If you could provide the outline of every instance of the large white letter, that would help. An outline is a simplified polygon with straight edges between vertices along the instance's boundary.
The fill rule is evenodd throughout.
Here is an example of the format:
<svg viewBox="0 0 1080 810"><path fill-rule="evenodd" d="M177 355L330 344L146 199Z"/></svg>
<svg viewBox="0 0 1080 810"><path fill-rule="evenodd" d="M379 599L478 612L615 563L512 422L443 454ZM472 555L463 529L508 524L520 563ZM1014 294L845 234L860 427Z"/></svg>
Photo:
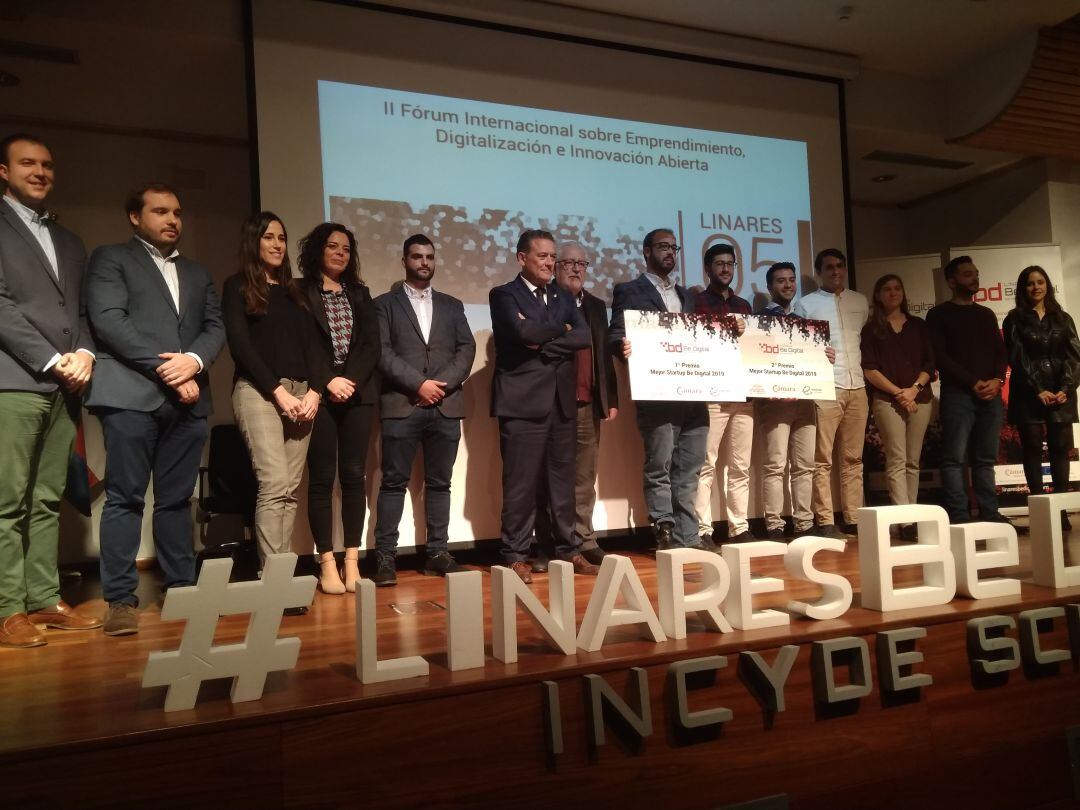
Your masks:
<svg viewBox="0 0 1080 810"><path fill-rule="evenodd" d="M956 564L957 591L962 595L977 599L1019 595L1021 591L1020 579L1001 577L980 580L978 575L981 570L1014 566L1019 563L1018 542L1015 528L1009 524L982 522L951 527L951 542ZM986 550L981 552L977 551L978 540L985 540Z"/></svg>
<svg viewBox="0 0 1080 810"><path fill-rule="evenodd" d="M1033 574L1033 581L1039 585L1056 588L1080 586L1080 563L1069 566L1065 565L1064 549L1060 523L1059 512L1070 509L1080 509L1080 492L1030 496L1028 500L1030 524L1030 534Z"/></svg>
<svg viewBox="0 0 1080 810"><path fill-rule="evenodd" d="M682 639L686 637L686 613L697 614L709 630L720 632L731 632L733 628L724 616L720 608L730 586L730 574L724 559L703 549L681 548L658 551L656 555L660 622L665 633L672 639ZM703 586L690 595L685 595L684 567L693 564L700 564Z"/></svg>
<svg viewBox="0 0 1080 810"><path fill-rule="evenodd" d="M954 598L956 590L955 566L950 545L949 525L946 512L940 506L912 504L859 508L858 515L859 551L862 595L861 606L868 609L886 611L946 604ZM918 541L915 545L891 546L889 526L916 522L918 531ZM893 586L893 570L898 567L917 565L923 568L923 584L898 588Z"/></svg>
<svg viewBox="0 0 1080 810"><path fill-rule="evenodd" d="M538 598L511 569L504 566L492 566L492 641L493 657L505 663L517 662L517 619L516 606L519 602L536 628L540 630L547 642L568 656L575 653L576 607L574 599L573 568L568 561L554 560L549 563L549 597L550 611L545 610Z"/></svg>
<svg viewBox="0 0 1080 810"><path fill-rule="evenodd" d="M754 558L772 556L783 556L787 550L786 544L774 541L757 541L753 542L731 544L722 546L722 555L733 575L729 593L724 603L725 611L734 627L741 630L757 629L785 625L790 622L789 614L771 609L755 612L752 605L752 594L784 590L784 580L770 577L751 578L750 561Z"/></svg>
<svg viewBox="0 0 1080 810"><path fill-rule="evenodd" d="M461 571L445 575L447 604L446 615L448 668L452 671L483 667L485 663L483 628L483 605L482 574L478 571Z"/></svg>
<svg viewBox="0 0 1080 810"><path fill-rule="evenodd" d="M643 634L657 643L667 640L654 610L630 560L625 557L609 554L604 558L578 634L577 646L587 652L601 649L608 627L637 624L642 625ZM615 603L620 591L629 608L616 608Z"/></svg>
<svg viewBox="0 0 1080 810"><path fill-rule="evenodd" d="M427 676L429 672L428 662L420 656L406 657L379 661L377 656L376 641L375 604L375 585L370 579L362 579L357 582L355 601L356 618L355 622L357 658L356 669L362 683L373 683Z"/></svg>
<svg viewBox="0 0 1080 810"><path fill-rule="evenodd" d="M793 600L787 603L787 610L817 620L836 618L844 614L850 607L853 595L852 586L846 578L838 574L823 572L813 567L813 558L816 553L823 550L843 552L846 546L844 540L807 535L793 540L788 546L784 558L785 568L794 579L819 585L823 592L820 600L814 604Z"/></svg>

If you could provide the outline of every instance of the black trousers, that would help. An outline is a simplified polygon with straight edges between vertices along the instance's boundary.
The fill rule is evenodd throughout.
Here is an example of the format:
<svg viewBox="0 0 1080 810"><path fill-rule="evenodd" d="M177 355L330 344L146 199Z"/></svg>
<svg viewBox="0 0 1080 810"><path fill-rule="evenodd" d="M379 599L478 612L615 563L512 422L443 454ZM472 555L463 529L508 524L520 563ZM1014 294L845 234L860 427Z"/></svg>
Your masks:
<svg viewBox="0 0 1080 810"><path fill-rule="evenodd" d="M336 478L340 477L341 495L341 518L345 548L357 548L362 544L366 505L365 470L368 445L373 419L373 406L351 402L331 403L321 404L315 419L308 451L309 486L308 499L308 517L317 552L322 553L333 551L333 489Z"/></svg>
<svg viewBox="0 0 1080 810"><path fill-rule="evenodd" d="M1046 422L1048 423L1021 423L1016 426L1021 443L1023 467L1030 494L1038 495L1043 493L1042 449L1044 434L1047 446L1053 489L1055 493L1068 492L1069 480L1069 451L1072 447L1073 424L1069 423Z"/></svg>

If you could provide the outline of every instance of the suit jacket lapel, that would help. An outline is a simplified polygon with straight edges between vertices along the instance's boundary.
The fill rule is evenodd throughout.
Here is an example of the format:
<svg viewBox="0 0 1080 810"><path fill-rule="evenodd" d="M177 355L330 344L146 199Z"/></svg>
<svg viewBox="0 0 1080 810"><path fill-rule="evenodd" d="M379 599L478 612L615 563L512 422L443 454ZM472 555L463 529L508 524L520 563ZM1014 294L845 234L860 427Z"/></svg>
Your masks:
<svg viewBox="0 0 1080 810"><path fill-rule="evenodd" d="M317 323L325 334L329 337L331 333L323 304L321 292L321 281L317 281L306 285L306 289L311 312Z"/></svg>
<svg viewBox="0 0 1080 810"><path fill-rule="evenodd" d="M398 305L403 311L406 317L412 325L416 332L421 342L425 342L421 326L403 283L397 292L396 297ZM434 310L434 300L433 302L433 312Z"/></svg>
<svg viewBox="0 0 1080 810"><path fill-rule="evenodd" d="M549 306L545 307L536 297L533 291L528 288L520 273L516 278L512 288L517 296L520 306L534 318L545 321L547 321L551 302L549 294Z"/></svg>
<svg viewBox="0 0 1080 810"><path fill-rule="evenodd" d="M136 262L142 265L145 271L150 275L151 279L174 313L179 319L179 313L167 284L161 271L145 247L137 238L133 238L128 246L130 252L134 255ZM180 273L178 268L178 279Z"/></svg>
<svg viewBox="0 0 1080 810"><path fill-rule="evenodd" d="M656 287L648 277L643 275L639 277L639 284L652 303L661 311L669 311Z"/></svg>
<svg viewBox="0 0 1080 810"><path fill-rule="evenodd" d="M0 214L8 224L27 244L38 259L42 270L59 289L63 291L62 283L58 281L57 276L54 272L46 254L40 243L15 211L6 202L0 202ZM53 231L50 228L50 234L53 238L53 243L57 253L57 272L61 266L59 246Z"/></svg>

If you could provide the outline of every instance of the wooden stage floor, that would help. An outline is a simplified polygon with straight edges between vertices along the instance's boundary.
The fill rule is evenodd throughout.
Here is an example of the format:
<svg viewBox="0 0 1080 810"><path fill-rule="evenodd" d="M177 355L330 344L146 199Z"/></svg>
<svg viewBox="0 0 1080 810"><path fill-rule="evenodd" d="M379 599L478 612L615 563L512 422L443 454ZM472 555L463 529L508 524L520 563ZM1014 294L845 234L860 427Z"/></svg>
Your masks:
<svg viewBox="0 0 1080 810"><path fill-rule="evenodd" d="M847 576L856 592L854 605L842 618L828 621L793 620L789 627L717 634L690 620L687 639L659 644L642 640L636 628L612 628L601 651L565 656L544 646L532 624L519 612L519 662L508 666L490 657L490 576L484 575L486 667L452 673L446 668L445 581L403 569L397 586L376 591L379 658L422 655L431 663L429 676L366 686L356 678L353 598L317 594L309 615L283 619L280 636L296 635L303 641L296 669L270 676L262 700L232 705L226 683L205 683L195 710L164 713L164 688L144 689L139 684L150 652L177 649L184 624L162 621L157 602L141 611L139 635L109 639L98 631L83 633L48 632L49 645L31 650L0 649L0 779L45 777L57 762L102 771L79 789L86 806L138 803L139 787L118 788L109 775L119 777L111 758L170 762L179 752L209 773L244 760L242 785L231 785L232 775L221 774L222 788L199 788L238 807L257 799L267 806L349 806L335 787L319 794L318 763L335 760L321 748L373 727L383 732L396 723L430 722L445 737L417 732L415 750L386 750L380 762L378 739L357 748L356 804L497 806L496 793L463 788L434 802L439 786L414 787L414 792L370 791L370 780L399 780L410 785L431 759L455 770L492 767L461 756L460 748L474 746L478 755L499 757L499 740L473 738L491 732L458 716L504 705L484 695L529 695L524 712L541 739L526 735L506 743L530 747L531 781L540 786L555 772L581 782L607 773L609 759L588 752L581 729L568 730L567 754L574 766L557 764L544 754L539 683L546 679L569 685L588 673L605 676L624 695L628 668L641 666L661 673L670 662L707 655L732 655L731 667L719 676L736 685L734 655L841 636L868 637L887 629L951 625L951 655L966 664L962 629L969 618L1080 601L1080 588L1053 590L1024 582L1022 597L974 601L962 598L938 608L879 613L859 607L859 572L856 542L843 554L819 553L816 566ZM813 706L808 673L792 676L789 713L763 722L761 710L740 712L758 736L795 715L824 752L865 744L879 749L882 742L867 742L840 717L834 727ZM912 715L908 706L888 720L909 713L897 729L869 720L867 734L891 733L901 747L927 737L927 709L937 690L955 692L965 673L954 661L946 673L928 653L923 669L936 677L921 699L923 715ZM1027 700L1039 705L1041 686L1054 682L1070 705L1052 710L1080 724L1080 682L1075 649L1061 676L1028 682L1013 672ZM792 583L779 560L755 561L754 575L785 578L789 590L755 597L755 607L780 607L791 598L815 599L816 587ZM729 801L770 792L765 783L756 788L731 788L727 797L669 793L669 806L722 806ZM627 807L654 801L663 789L655 784L630 787L608 775L607 794ZM657 565L649 553L628 553L655 607ZM797 739L779 735L760 744L777 756L760 774L783 768ZM239 747L256 759L266 745L284 772L271 779L236 754ZM243 640L247 617L233 615L218 622L217 644ZM619 774L640 779L641 753L619 744ZM1030 581L1030 538L1020 536L1021 564L1002 573ZM833 807L892 806L883 795L865 802L848 792L832 802ZM594 579L577 576L575 583L578 622L583 616ZM887 769L864 775L863 783L883 792L895 777ZM808 808L831 794L826 782L790 805ZM1079 530L1067 539L1067 559L1080 560ZM547 604L547 576L537 574L532 590ZM968 722L979 709L966 704L955 722ZM837 785L859 782L856 776L831 774ZM443 762L438 745L452 745L457 753ZM523 802L525 806L545 806L541 793ZM101 600L80 606L87 612L104 610ZM566 686L574 704L581 701L577 685ZM187 780L200 775L176 772L168 780ZM1041 807L1066 807L1049 801L1056 793L1044 795ZM1043 717L1051 708L1017 709ZM300 734L291 749L286 729ZM38 795L27 783L26 801ZM972 748L969 761L984 763ZM579 794L600 796L600 787ZM806 651L798 670L808 669ZM737 724L725 736L738 738ZM729 756L723 748L709 756Z"/></svg>

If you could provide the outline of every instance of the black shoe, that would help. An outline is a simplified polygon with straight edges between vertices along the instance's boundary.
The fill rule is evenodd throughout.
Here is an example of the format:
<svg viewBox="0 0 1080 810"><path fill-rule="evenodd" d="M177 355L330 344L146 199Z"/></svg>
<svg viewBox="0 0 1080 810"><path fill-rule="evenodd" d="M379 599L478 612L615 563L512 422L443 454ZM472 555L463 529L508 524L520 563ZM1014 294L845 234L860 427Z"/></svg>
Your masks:
<svg viewBox="0 0 1080 810"><path fill-rule="evenodd" d="M598 546L594 546L586 549L581 549L581 555L590 563L597 566L601 565L606 554L603 549Z"/></svg>
<svg viewBox="0 0 1080 810"><path fill-rule="evenodd" d="M377 587L393 586L397 584L395 561L394 557L389 555L377 555L377 570L372 580Z"/></svg>
<svg viewBox="0 0 1080 810"><path fill-rule="evenodd" d="M1072 530L1072 525L1067 512L1061 511L1061 526L1062 530L1067 532Z"/></svg>
<svg viewBox="0 0 1080 810"><path fill-rule="evenodd" d="M306 615L309 611L308 606L300 606L298 607L288 607L283 610L283 616L299 616Z"/></svg>
<svg viewBox="0 0 1080 810"><path fill-rule="evenodd" d="M703 534L700 539L700 547L705 550L710 552L720 554L720 547L714 542L712 534Z"/></svg>
<svg viewBox="0 0 1080 810"><path fill-rule="evenodd" d="M840 531L849 536L858 537L858 527L856 523L846 523L839 526Z"/></svg>
<svg viewBox="0 0 1080 810"><path fill-rule="evenodd" d="M545 555L538 555L529 563L532 573L545 574L549 572L549 567L550 559Z"/></svg>
<svg viewBox="0 0 1080 810"><path fill-rule="evenodd" d="M422 574L430 576L444 576L449 573L454 573L468 570L456 562L456 561L449 552L444 551L428 555Z"/></svg>
<svg viewBox="0 0 1080 810"><path fill-rule="evenodd" d="M655 526L656 550L667 550L679 547L673 538L674 523L670 521L661 521Z"/></svg>
<svg viewBox="0 0 1080 810"><path fill-rule="evenodd" d="M834 524L824 524L811 529L807 530L806 534L834 539L845 540L849 538Z"/></svg>
<svg viewBox="0 0 1080 810"><path fill-rule="evenodd" d="M786 538L786 533L784 529L776 528L768 529L766 535L767 539L772 540L782 540Z"/></svg>
<svg viewBox="0 0 1080 810"><path fill-rule="evenodd" d="M918 540L918 530L916 524L905 524L900 527L899 534L901 540L908 542L914 542Z"/></svg>
<svg viewBox="0 0 1080 810"><path fill-rule="evenodd" d="M818 535L818 529L812 525L803 529L795 529L793 535L794 538L798 538L806 536L814 536Z"/></svg>
<svg viewBox="0 0 1080 810"><path fill-rule="evenodd" d="M756 541L757 538L748 529L728 538L728 543L743 543Z"/></svg>

